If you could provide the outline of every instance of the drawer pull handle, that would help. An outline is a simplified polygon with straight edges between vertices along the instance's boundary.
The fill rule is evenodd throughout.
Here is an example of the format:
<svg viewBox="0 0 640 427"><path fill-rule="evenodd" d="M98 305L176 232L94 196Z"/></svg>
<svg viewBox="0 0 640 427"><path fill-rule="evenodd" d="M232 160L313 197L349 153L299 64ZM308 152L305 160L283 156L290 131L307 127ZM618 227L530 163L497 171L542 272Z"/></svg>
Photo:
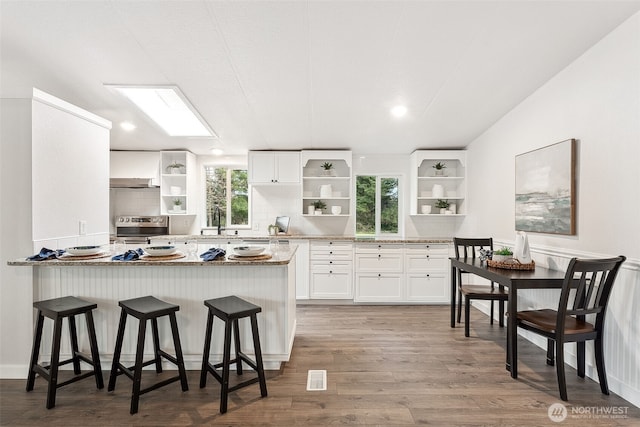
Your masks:
<svg viewBox="0 0 640 427"><path fill-rule="evenodd" d="M331 264L332 264L332 261L328 262Z"/></svg>
<svg viewBox="0 0 640 427"><path fill-rule="evenodd" d="M378 277L381 277L381 274L378 274Z"/></svg>
<svg viewBox="0 0 640 427"><path fill-rule="evenodd" d="M332 254L334 252L330 251L329 254Z"/></svg>
<svg viewBox="0 0 640 427"><path fill-rule="evenodd" d="M378 258L381 258L381 255L379 253Z"/></svg>

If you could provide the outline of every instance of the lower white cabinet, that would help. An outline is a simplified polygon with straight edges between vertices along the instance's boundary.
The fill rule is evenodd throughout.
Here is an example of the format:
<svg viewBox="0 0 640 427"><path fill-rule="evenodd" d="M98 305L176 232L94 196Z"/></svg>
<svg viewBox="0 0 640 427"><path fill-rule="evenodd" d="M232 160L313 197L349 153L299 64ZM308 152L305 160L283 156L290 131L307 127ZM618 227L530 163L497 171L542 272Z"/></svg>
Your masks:
<svg viewBox="0 0 640 427"><path fill-rule="evenodd" d="M402 303L449 303L448 263L449 251L449 245L445 243L432 244L358 243L355 250L356 275L355 282L355 302Z"/></svg>
<svg viewBox="0 0 640 427"><path fill-rule="evenodd" d="M348 241L312 241L309 248L310 272L309 282L310 294L311 299L353 299L353 244Z"/></svg>

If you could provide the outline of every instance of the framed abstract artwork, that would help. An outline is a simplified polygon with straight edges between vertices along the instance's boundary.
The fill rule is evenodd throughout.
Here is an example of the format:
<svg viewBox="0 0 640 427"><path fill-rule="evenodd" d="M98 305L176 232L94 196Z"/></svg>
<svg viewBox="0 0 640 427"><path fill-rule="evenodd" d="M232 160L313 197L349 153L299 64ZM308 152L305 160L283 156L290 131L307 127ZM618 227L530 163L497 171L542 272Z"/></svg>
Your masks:
<svg viewBox="0 0 640 427"><path fill-rule="evenodd" d="M575 185L576 153L576 139L571 139L515 156L515 229L521 231L570 235L574 235L576 227L575 222L576 204Z"/></svg>

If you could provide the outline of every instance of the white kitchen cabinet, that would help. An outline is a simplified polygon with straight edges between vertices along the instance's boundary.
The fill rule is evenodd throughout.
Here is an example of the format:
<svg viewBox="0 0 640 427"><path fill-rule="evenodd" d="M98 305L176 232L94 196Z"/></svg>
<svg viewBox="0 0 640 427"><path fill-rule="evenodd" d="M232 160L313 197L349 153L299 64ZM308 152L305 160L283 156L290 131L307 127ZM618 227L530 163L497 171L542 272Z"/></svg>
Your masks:
<svg viewBox="0 0 640 427"><path fill-rule="evenodd" d="M450 287L448 278L449 266L449 245L445 244L407 244L405 247L405 260L406 286L405 301L410 302L437 303L448 303L450 300Z"/></svg>
<svg viewBox="0 0 640 427"><path fill-rule="evenodd" d="M358 243L355 250L356 268L355 294L354 301L359 302L402 302L404 298L404 276L403 272L404 256L403 244L365 243Z"/></svg>
<svg viewBox="0 0 640 427"><path fill-rule="evenodd" d="M197 183L196 158L191 152L185 151L161 151L161 184L160 188L161 200L161 214L166 215L183 215L188 214L193 215L197 214Z"/></svg>
<svg viewBox="0 0 640 427"><path fill-rule="evenodd" d="M381 303L398 302L403 302L403 277L402 273L357 273L356 284L356 294L354 300L357 302L377 302Z"/></svg>
<svg viewBox="0 0 640 427"><path fill-rule="evenodd" d="M338 217L349 217L351 209L351 190L352 152L347 150L303 150L301 154L302 178L302 216L325 218ZM309 210L315 201L320 201L326 205L320 216ZM325 170L322 165L331 163L331 169Z"/></svg>
<svg viewBox="0 0 640 427"><path fill-rule="evenodd" d="M310 290L309 247L309 240L303 240L293 239L289 241L290 245L294 245L297 246L296 253L296 299L301 300L307 300L310 296Z"/></svg>
<svg viewBox="0 0 640 427"><path fill-rule="evenodd" d="M414 215L431 218L444 216L437 205L440 200L450 203L448 218L455 218L465 215L466 181L466 150L415 150L410 157L410 215ZM437 171L434 167L438 162L447 166L442 171L442 175L437 175Z"/></svg>
<svg viewBox="0 0 640 427"><path fill-rule="evenodd" d="M248 157L248 181L250 185L271 184L300 184L300 152L272 151L250 151Z"/></svg>
<svg viewBox="0 0 640 427"><path fill-rule="evenodd" d="M353 299L353 244L348 241L312 241L310 244L310 254L309 258L310 266L310 273L309 282L311 299Z"/></svg>

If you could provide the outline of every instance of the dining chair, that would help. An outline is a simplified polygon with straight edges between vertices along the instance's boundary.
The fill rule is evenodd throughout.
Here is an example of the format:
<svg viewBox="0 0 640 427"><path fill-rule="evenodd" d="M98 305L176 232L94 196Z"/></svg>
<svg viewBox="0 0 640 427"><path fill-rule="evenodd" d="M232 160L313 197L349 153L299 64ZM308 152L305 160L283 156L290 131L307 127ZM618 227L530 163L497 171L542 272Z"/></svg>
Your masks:
<svg viewBox="0 0 640 427"><path fill-rule="evenodd" d="M465 337L469 337L470 302L474 299L491 301L490 316L490 324L493 324L494 305L494 301L499 301L499 326L504 327L504 304L508 299L508 294L501 285L497 287L493 281L490 285L463 284L462 279L464 274L472 274L461 269L457 269L458 297L458 302L457 323L461 322L462 298L464 295L465 319ZM457 259L475 259L479 254L479 249L493 250L493 238L462 238L454 237L454 243L455 255Z"/></svg>
<svg viewBox="0 0 640 427"><path fill-rule="evenodd" d="M609 392L604 361L603 340L604 322L608 300L618 271L626 257L622 255L614 258L602 259L571 259L564 279L557 310L545 309L521 311L516 313L516 326L538 334L547 338L547 365L554 366L554 346L555 348L555 360L560 397L563 401L567 401L566 380L564 366L564 343L577 342L577 375L584 379L585 351L585 341L594 339L594 352L598 376L602 393L608 396ZM595 321L588 322L585 317L595 315Z"/></svg>

